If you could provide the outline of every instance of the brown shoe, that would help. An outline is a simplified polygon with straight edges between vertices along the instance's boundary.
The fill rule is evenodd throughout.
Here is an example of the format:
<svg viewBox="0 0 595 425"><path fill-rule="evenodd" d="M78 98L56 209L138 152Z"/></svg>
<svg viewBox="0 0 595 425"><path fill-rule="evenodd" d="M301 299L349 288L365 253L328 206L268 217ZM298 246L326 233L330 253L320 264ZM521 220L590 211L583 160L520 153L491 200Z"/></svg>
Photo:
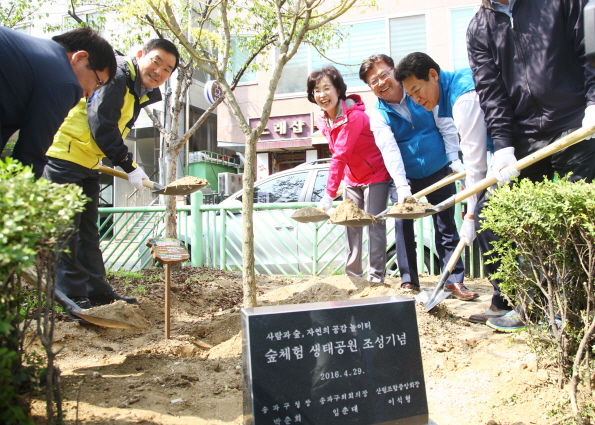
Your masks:
<svg viewBox="0 0 595 425"><path fill-rule="evenodd" d="M503 309L499 309L492 305L484 312L485 313L472 315L467 320L474 323L481 323L485 324L489 319L494 318L498 318L504 316L512 310Z"/></svg>
<svg viewBox="0 0 595 425"><path fill-rule="evenodd" d="M408 290L419 291L420 289L420 287L415 285L411 283L402 283L401 286L402 289Z"/></svg>
<svg viewBox="0 0 595 425"><path fill-rule="evenodd" d="M455 283L451 285L446 286L444 288L452 291L451 297L455 297L460 300L467 301L475 299L479 297L479 294L470 291L465 287L463 283Z"/></svg>

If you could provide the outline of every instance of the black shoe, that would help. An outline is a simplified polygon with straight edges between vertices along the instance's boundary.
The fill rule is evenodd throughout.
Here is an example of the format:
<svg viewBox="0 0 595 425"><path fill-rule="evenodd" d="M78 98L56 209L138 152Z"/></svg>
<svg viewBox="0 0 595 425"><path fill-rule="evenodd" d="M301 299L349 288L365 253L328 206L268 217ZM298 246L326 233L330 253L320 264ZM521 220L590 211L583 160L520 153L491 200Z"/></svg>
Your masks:
<svg viewBox="0 0 595 425"><path fill-rule="evenodd" d="M74 297L70 299L76 304L76 305L82 309L89 309L93 307L88 297ZM79 317L68 308L65 309L66 314L72 319L80 323L85 324L90 323L85 320Z"/></svg>
<svg viewBox="0 0 595 425"><path fill-rule="evenodd" d="M132 304L138 304L137 299L132 297L126 297L122 296L117 293L112 289L111 290L99 295L89 297L89 300L92 306L97 306L110 304L113 302L121 300L127 303Z"/></svg>

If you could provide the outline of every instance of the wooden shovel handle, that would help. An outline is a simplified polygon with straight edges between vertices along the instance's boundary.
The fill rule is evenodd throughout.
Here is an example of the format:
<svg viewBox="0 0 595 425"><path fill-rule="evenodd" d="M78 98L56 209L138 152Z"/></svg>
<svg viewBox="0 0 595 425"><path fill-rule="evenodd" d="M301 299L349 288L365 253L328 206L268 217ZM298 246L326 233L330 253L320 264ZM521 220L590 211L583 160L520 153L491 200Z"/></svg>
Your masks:
<svg viewBox="0 0 595 425"><path fill-rule="evenodd" d="M464 249L467 245L467 242L466 238L462 237L459 241L448 262L446 266L447 271L448 270L449 274L451 274L456 264Z"/></svg>
<svg viewBox="0 0 595 425"><path fill-rule="evenodd" d="M583 127L559 139L555 142L543 148L542 148L510 165L510 167L520 171L525 168L568 147L580 142L595 132L595 127ZM491 175L473 185L475 186L469 187L455 195L453 199L453 205L487 188L498 182L496 178ZM442 211L438 207L450 200L450 198L435 207L438 210L435 212Z"/></svg>
<svg viewBox="0 0 595 425"><path fill-rule="evenodd" d="M412 195L415 199L419 199L436 190L456 181L460 179L464 179L466 176L466 170L458 173L452 173L437 182L418 192Z"/></svg>
<svg viewBox="0 0 595 425"><path fill-rule="evenodd" d="M99 164L99 172L123 179L128 180L128 176L125 172L119 171ZM147 179L142 179L143 186L153 190L158 190L155 183ZM161 187L160 185L157 186Z"/></svg>

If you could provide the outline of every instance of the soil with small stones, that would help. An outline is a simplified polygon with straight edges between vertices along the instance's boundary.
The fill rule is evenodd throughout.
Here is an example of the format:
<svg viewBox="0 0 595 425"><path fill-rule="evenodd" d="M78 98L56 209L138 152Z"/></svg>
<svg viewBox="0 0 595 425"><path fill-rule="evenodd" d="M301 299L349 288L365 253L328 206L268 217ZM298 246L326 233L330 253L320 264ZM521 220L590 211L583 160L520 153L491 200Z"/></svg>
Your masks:
<svg viewBox="0 0 595 425"><path fill-rule="evenodd" d="M162 269L145 270L140 278L110 276L110 282L119 293L136 297L149 324L147 330L114 329L79 324L60 314L56 323L54 349L60 350L57 360L61 373L63 405L66 411L66 424L216 424L242 425L241 324L242 274L204 268L182 268L171 272L171 339L164 340L164 278ZM489 305L493 289L487 280L467 279L466 285L481 296L471 303L449 298L441 303L437 314L429 315L421 305L416 305L430 417L438 425L462 425L551 424L570 413L567 390L557 388L555 369L541 365L529 347L524 333L511 335L498 333L486 326L465 321L470 314L484 311ZM415 295L400 288L401 279L387 278L385 284L370 285L365 279L342 276L291 279L257 275L258 305L292 304L395 295ZM36 424L46 423L44 395L33 394L33 404ZM438 276L421 276L422 289L431 289L438 280ZM39 349L39 343L29 349Z"/></svg>
<svg viewBox="0 0 595 425"><path fill-rule="evenodd" d="M388 212L388 214L405 213L421 213L428 209L434 207L430 203L419 201L415 198L411 196L406 196L402 203L394 204Z"/></svg>
<svg viewBox="0 0 595 425"><path fill-rule="evenodd" d="M190 176L186 176L184 177L176 180L168 184L167 187L176 187L176 188L180 186L194 186L198 185L205 186L209 184L208 180L201 178Z"/></svg>
<svg viewBox="0 0 595 425"><path fill-rule="evenodd" d="M299 222L317 222L329 219L329 215L321 209L313 207L305 207L297 210L292 214L291 218Z"/></svg>
<svg viewBox="0 0 595 425"><path fill-rule="evenodd" d="M361 221L374 223L378 220L374 216L361 209L357 206L353 200L348 198L341 202L334 210L330 215L330 221L335 224L346 223Z"/></svg>

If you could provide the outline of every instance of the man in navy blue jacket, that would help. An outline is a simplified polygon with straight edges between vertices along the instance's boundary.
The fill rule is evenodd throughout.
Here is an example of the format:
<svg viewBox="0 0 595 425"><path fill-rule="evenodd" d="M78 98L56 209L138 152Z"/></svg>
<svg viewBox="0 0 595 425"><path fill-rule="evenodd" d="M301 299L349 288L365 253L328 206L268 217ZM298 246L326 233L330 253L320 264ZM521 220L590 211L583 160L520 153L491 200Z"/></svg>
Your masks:
<svg viewBox="0 0 595 425"><path fill-rule="evenodd" d="M79 28L54 37L51 41L31 36L0 26L0 94L0 124L1 128L0 147L1 152L13 134L19 131L18 139L12 153L13 157L26 165L32 165L36 176L40 177L46 163L45 153L52 143L54 135L71 109L76 105L83 96L91 97L94 91L114 78L116 70L116 61L111 45L94 31L88 28Z"/></svg>
<svg viewBox="0 0 595 425"><path fill-rule="evenodd" d="M469 24L467 35L468 53L476 88L495 150L491 173L503 184L520 173L508 166L582 126L595 125L595 68L585 60L583 9L588 0L482 0L482 6ZM539 181L546 177L551 179L555 173L562 175L572 173L570 180L574 181L584 179L590 183L595 175L595 140L585 140L522 170L519 177ZM495 291L488 311L470 316L471 321L482 323L504 332L518 331L524 327L522 320L501 295L498 280L491 280ZM497 236L487 228L478 235L481 252L488 252ZM485 192L477 204L474 216L479 217L490 193ZM493 273L498 269L498 263L485 264L486 272Z"/></svg>

